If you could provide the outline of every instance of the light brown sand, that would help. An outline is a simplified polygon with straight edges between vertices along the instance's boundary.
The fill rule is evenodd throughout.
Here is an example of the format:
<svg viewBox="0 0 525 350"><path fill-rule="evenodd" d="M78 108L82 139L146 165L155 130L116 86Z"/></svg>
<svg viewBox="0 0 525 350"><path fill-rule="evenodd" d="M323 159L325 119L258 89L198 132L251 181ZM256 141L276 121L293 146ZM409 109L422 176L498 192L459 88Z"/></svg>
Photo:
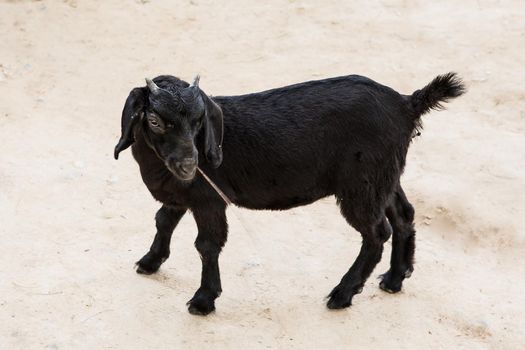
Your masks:
<svg viewBox="0 0 525 350"><path fill-rule="evenodd" d="M391 1L291 1L225 2L201 1L0 1L0 349L151 349L256 348L337 349L350 348L413 349L522 349L525 342L525 237L524 228L525 146L525 3L520 0L496 1ZM240 94L312 79L355 73L365 75L407 94L425 85L436 75L452 70L460 72L469 86L468 94L452 103L447 111L426 115L424 135L411 146L403 184L417 211L418 242L416 271L398 296L380 292L376 278L371 278L350 309L330 313L322 301L356 257L361 237L342 220L332 197L312 205L278 213L229 209L230 237L221 259L223 294L217 301L217 313L205 318L188 315L185 304L200 283L200 261L192 243L197 231L191 216L185 217L173 236L172 256L154 277L136 276L132 264L146 252L154 233L153 217L158 205L145 190L129 151L116 163L111 153L118 138L121 108L131 87L145 84L142 78L168 72L189 80L198 72L202 76L201 87L210 94ZM389 242L374 277L387 269L390 251Z"/></svg>

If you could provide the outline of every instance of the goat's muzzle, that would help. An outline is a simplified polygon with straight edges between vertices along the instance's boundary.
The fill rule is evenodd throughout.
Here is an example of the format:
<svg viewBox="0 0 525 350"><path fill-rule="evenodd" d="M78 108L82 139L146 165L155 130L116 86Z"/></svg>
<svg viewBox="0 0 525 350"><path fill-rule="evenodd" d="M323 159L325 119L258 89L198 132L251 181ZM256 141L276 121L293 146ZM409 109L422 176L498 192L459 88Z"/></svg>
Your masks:
<svg viewBox="0 0 525 350"><path fill-rule="evenodd" d="M197 161L193 158L184 158L182 161L178 161L167 165L169 169L175 176L184 181L192 180L195 176L197 168Z"/></svg>

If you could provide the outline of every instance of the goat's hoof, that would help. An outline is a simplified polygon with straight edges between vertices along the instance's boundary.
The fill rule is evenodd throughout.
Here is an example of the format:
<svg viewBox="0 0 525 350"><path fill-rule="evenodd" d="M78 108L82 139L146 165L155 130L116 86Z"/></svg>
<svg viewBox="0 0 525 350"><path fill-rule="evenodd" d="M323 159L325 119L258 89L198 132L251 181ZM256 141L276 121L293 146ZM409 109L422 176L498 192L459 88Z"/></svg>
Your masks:
<svg viewBox="0 0 525 350"><path fill-rule="evenodd" d="M403 279L410 277L412 269L408 269L403 275L394 275L390 270L383 274L378 277L381 279L379 286L383 291L393 294L401 291Z"/></svg>
<svg viewBox="0 0 525 350"><path fill-rule="evenodd" d="M137 273L142 274L149 275L157 272L162 264L167 258L161 256L160 258L149 252L142 258L136 263L137 268L136 271Z"/></svg>
<svg viewBox="0 0 525 350"><path fill-rule="evenodd" d="M331 292L328 296L329 299L326 306L330 309L342 309L351 306L351 302L352 300L353 294L344 291L344 288L338 285Z"/></svg>
<svg viewBox="0 0 525 350"><path fill-rule="evenodd" d="M387 283L384 282L386 281L381 281L379 285L380 289L388 293L393 294L394 294L400 291L401 289L401 287L389 287Z"/></svg>
<svg viewBox="0 0 525 350"><path fill-rule="evenodd" d="M214 300L210 300L212 301L206 299L197 297L198 298L194 298L189 301L188 300L187 306L188 304L188 310L190 314L195 315L205 316L209 314L215 310Z"/></svg>
<svg viewBox="0 0 525 350"><path fill-rule="evenodd" d="M189 313L195 315L200 315L204 316L207 315L215 310L215 305L214 300L220 295L220 290L214 292L206 288L200 287L196 292L192 299L187 302L188 308Z"/></svg>
<svg viewBox="0 0 525 350"><path fill-rule="evenodd" d="M158 271L158 269L152 270L142 267L137 261L136 266L137 266L136 271L139 274L149 275L153 274Z"/></svg>

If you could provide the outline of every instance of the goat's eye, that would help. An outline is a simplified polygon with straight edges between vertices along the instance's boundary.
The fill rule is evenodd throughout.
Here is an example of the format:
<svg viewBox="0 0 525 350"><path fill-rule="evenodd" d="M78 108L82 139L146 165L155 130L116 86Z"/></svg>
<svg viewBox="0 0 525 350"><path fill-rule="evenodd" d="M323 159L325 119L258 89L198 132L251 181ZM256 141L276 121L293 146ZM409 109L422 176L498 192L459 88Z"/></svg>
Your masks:
<svg viewBox="0 0 525 350"><path fill-rule="evenodd" d="M148 123L153 130L154 131L160 132L164 131L164 124L161 119L155 116L149 116L148 119Z"/></svg>

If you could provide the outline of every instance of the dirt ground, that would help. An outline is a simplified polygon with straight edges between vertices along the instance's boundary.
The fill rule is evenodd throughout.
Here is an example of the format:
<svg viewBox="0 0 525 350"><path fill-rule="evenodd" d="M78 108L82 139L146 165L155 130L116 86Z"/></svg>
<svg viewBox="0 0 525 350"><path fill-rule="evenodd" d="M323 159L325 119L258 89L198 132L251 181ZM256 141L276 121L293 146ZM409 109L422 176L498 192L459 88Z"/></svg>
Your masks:
<svg viewBox="0 0 525 350"><path fill-rule="evenodd" d="M525 141L525 3L521 0L495 1L252 1L54 1L0 1L0 348L5 349L349 349L523 349L525 338L524 190ZM391 244L387 243L382 261L351 308L336 312L327 310L324 298L357 256L361 237L343 221L332 197L286 212L259 212L229 208L230 236L221 258L223 293L216 303L217 311L206 318L189 315L185 305L200 282L200 259L192 244L197 231L191 215L186 215L173 235L172 256L155 276L145 277L134 273L134 264L147 250L155 233L153 217L159 206L146 191L130 152L124 152L118 162L111 156L119 135L121 109L131 88L144 85L144 78L167 73L189 80L200 72L202 89L213 95L241 94L308 80L348 74L363 74L406 94L424 86L437 74L456 70L465 80L470 92L449 105L447 110L426 115L423 135L411 145L403 185L417 212L416 270L399 295L389 295L379 290L376 276L387 270Z"/></svg>

